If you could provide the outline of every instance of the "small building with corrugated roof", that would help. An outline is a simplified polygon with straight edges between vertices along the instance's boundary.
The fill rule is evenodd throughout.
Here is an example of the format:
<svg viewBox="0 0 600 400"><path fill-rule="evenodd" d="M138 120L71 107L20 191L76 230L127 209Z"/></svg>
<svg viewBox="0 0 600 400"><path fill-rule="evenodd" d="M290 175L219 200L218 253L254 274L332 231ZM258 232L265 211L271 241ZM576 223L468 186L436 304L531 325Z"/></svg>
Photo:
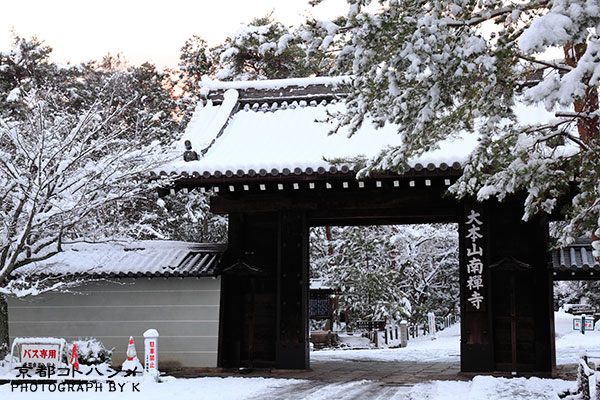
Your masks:
<svg viewBox="0 0 600 400"><path fill-rule="evenodd" d="M133 242L81 243L66 244L63 251L46 260L21 268L18 273L29 275L32 279L46 281L59 280L67 284L67 290L45 292L38 295L16 299L8 297L10 341L17 337L58 337L70 341L91 337L98 339L109 349L113 348L112 363L117 367L125 360L129 335L133 336L138 347L138 353L143 354L143 332L151 328L159 331L159 367L163 370L177 371L181 369L217 367L217 355L220 299L220 279L218 275L218 264L225 249L225 245L164 241L138 241Z"/></svg>

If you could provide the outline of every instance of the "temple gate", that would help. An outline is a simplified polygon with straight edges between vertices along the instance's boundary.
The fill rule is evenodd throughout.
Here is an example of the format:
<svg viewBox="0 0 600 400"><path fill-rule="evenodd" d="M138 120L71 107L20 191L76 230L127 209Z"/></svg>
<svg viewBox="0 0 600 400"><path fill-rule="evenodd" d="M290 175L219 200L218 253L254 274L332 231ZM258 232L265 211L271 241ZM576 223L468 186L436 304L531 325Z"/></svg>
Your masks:
<svg viewBox="0 0 600 400"><path fill-rule="evenodd" d="M502 202L492 200L481 203L470 199L458 201L445 191L462 173L461 164L474 145L473 139L466 138L464 147L450 145L414 161L406 173L383 172L358 180L356 164L347 160L361 156L369 157L398 138L392 126L377 131L365 126L349 139L343 133L327 136L330 124L318 121L331 109L339 109L343 92L336 86L342 78L309 78L278 81L221 83L207 86L204 107L198 108L181 142L188 140L185 161L177 162L163 173L179 175L173 190L212 190L211 212L229 215L228 249L223 260L219 346L219 367L259 367L283 369L309 369L308 301L309 279L308 233L311 226L435 223L458 223L460 241L461 330L461 371L466 372L491 372L551 374L555 367L552 298L552 278L548 249L548 216L541 215L528 222L521 221L523 197L516 195Z"/></svg>

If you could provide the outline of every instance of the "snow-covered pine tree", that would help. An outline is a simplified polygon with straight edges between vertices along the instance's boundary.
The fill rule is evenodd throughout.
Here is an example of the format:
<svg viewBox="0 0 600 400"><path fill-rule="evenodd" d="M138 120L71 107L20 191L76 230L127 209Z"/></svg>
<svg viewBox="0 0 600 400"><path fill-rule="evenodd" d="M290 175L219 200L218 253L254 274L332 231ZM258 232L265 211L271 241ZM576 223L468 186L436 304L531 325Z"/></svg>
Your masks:
<svg viewBox="0 0 600 400"><path fill-rule="evenodd" d="M543 211L552 212L575 185L576 194L564 212L569 222L561 237L563 244L578 236L600 235L600 165L597 161L600 150L598 98L600 75L600 4L595 0L383 0L376 3L371 0L348 0L349 6L346 25L331 28L327 36L344 35L348 40L338 54L338 67L344 72L349 64L354 76L346 102L348 112L338 117L355 130L365 121L380 126L386 123L396 123L403 143L370 161L364 173L375 170L404 170L408 158L437 147L440 141L463 132L479 132L479 145L466 166L462 177L450 190L458 196L477 196L481 201L495 195L499 200L514 192L527 192L524 218ZM529 104L541 103L549 110L556 113L556 119L547 123L519 125L515 115L515 100ZM600 240L594 243L595 256L600 256Z"/></svg>
<svg viewBox="0 0 600 400"><path fill-rule="evenodd" d="M430 311L440 318L457 313L459 304L458 241L458 231L456 225L437 224L424 224L420 225L407 225L395 227L394 234L391 239L391 244L395 250L394 259L396 268L403 276L403 289L406 294L411 306L409 321L413 323L424 323Z"/></svg>
<svg viewBox="0 0 600 400"><path fill-rule="evenodd" d="M186 126L194 111L199 97L199 86L202 76L212 74L217 64L212 55L205 40L195 34L188 39L180 49L179 76L179 84L183 93L180 97L180 107L183 113L182 126Z"/></svg>
<svg viewBox="0 0 600 400"><path fill-rule="evenodd" d="M600 281L577 281L554 281L554 308L557 310L567 304L579 304L584 302L596 310L600 309Z"/></svg>
<svg viewBox="0 0 600 400"><path fill-rule="evenodd" d="M316 53L311 57L307 57L306 52L307 48L305 43L300 40L297 33L279 22L272 20L270 15L260 18L255 18L250 24L240 27L231 38L227 38L224 43L211 49L213 59L218 61L214 74L215 78L222 80L239 80L278 79L296 77L302 77L322 74L326 69L326 63L322 60L324 52Z"/></svg>
<svg viewBox="0 0 600 400"><path fill-rule="evenodd" d="M402 274L393 267L394 255L390 240L392 233L391 226L376 226L372 227L331 227L332 242L313 243L312 268L325 278L325 283L334 289L339 302L339 311L344 311L349 319L348 323L352 325L358 320L380 320L399 321L410 314L407 306L406 295L403 290ZM322 232L313 232L313 238L323 237Z"/></svg>
<svg viewBox="0 0 600 400"><path fill-rule="evenodd" d="M407 319L415 323L422 323L430 311L441 317L455 312L458 302L458 234L455 226L439 224L425 225L347 227L331 227L329 236L324 228L312 228L311 233L311 277L323 279L326 284L334 289L339 302L338 312L345 311L350 315L351 324L359 320L385 319L392 323Z"/></svg>
<svg viewBox="0 0 600 400"><path fill-rule="evenodd" d="M147 207L145 212L140 214L139 218L128 232L129 235L141 239L164 239L206 243L225 243L227 239L228 220L226 216L211 214L209 206L209 193L205 194L198 191L192 191L187 193L181 192L158 199L151 194L143 200L156 206Z"/></svg>
<svg viewBox="0 0 600 400"><path fill-rule="evenodd" d="M64 110L76 110L90 106L94 102L86 95L87 89L80 79L87 65L60 66L50 61L51 48L35 37L28 39L19 36L13 32L12 37L13 41L12 48L8 51L0 53L0 112L4 115L18 116L28 112L21 100L23 95L30 90L43 87L47 89L51 89L57 94L56 99L63 98L60 107Z"/></svg>

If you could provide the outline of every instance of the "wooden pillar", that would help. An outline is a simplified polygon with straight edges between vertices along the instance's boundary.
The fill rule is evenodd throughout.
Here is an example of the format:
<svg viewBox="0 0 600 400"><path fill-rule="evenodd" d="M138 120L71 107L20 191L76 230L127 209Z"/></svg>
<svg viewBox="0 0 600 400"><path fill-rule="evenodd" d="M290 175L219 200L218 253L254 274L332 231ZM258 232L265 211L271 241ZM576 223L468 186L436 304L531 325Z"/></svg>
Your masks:
<svg viewBox="0 0 600 400"><path fill-rule="evenodd" d="M459 218L460 293L461 315L461 372L492 372L494 367L493 358L492 331L490 305L490 293L488 247L489 226L483 204L473 201L463 203L462 214Z"/></svg>
<svg viewBox="0 0 600 400"><path fill-rule="evenodd" d="M308 227L306 214L301 211L281 211L279 215L277 275L277 316L276 369L309 369L309 364L308 309L309 281L308 266Z"/></svg>
<svg viewBox="0 0 600 400"><path fill-rule="evenodd" d="M513 196L502 202L487 201L482 204L474 202L465 202L459 226L460 235L461 329L461 371L468 372L546 373L550 374L555 369L552 282L551 272L548 266L548 222L546 216L540 215L527 222L522 220L524 197Z"/></svg>
<svg viewBox="0 0 600 400"><path fill-rule="evenodd" d="M238 327L238 322L241 318L239 303L241 302L237 283L234 276L227 274L223 274L221 281L220 310L219 323L218 356L217 366L227 368L240 367L241 351L241 333ZM228 249L224 256L222 264L226 267L231 266L238 258L242 254L243 244L243 236L242 232L244 224L244 216L238 213L234 214L229 214L228 225Z"/></svg>

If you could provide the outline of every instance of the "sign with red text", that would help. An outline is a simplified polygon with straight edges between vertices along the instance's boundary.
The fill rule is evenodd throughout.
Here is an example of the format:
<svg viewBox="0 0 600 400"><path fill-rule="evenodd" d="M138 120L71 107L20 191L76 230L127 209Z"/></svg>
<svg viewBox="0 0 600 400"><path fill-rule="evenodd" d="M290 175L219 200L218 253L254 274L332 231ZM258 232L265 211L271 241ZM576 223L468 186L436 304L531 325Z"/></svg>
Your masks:
<svg viewBox="0 0 600 400"><path fill-rule="evenodd" d="M145 373L154 376L157 380L159 375L158 366L158 340L159 334L157 330L153 329L149 329L144 332L145 350L145 356L144 369Z"/></svg>
<svg viewBox="0 0 600 400"><path fill-rule="evenodd" d="M593 331L594 329L594 323L593 319L586 319L585 322L585 330L588 331ZM581 331L581 318L574 318L573 321L573 329L577 331Z"/></svg>
<svg viewBox="0 0 600 400"><path fill-rule="evenodd" d="M149 371L156 370L157 368L157 351L156 353L157 347L156 341L157 340L153 339L152 340L148 340L147 345L148 343L148 349L147 353L146 366L145 370L151 372Z"/></svg>
<svg viewBox="0 0 600 400"><path fill-rule="evenodd" d="M52 364L58 366L60 361L60 348L59 344L28 344L24 343L21 345L20 356L20 361L23 363L29 363L39 365L45 365Z"/></svg>

